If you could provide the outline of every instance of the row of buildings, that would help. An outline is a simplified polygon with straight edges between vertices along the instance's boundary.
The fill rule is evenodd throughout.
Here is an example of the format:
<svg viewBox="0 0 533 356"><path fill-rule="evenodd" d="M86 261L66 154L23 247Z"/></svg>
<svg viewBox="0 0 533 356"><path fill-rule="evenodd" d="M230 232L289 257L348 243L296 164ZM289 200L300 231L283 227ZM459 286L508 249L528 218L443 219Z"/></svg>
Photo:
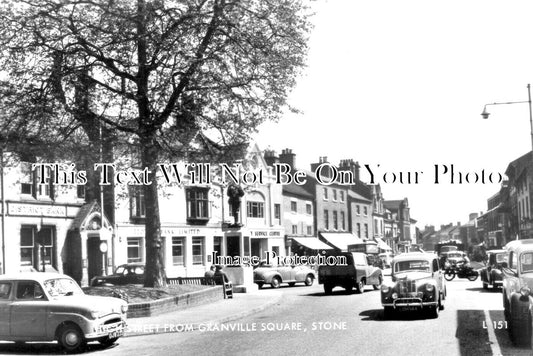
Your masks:
<svg viewBox="0 0 533 356"><path fill-rule="evenodd" d="M437 230L431 226L427 226L421 234L418 242L431 251L436 242L453 239L459 240L472 251L477 246L484 248L498 248L513 240L520 239L533 238L533 214L531 204L533 189L533 152L529 152L507 164L505 173L507 177L497 192L487 199L487 211L483 212L470 214L468 222L462 225L460 223L444 225Z"/></svg>
<svg viewBox="0 0 533 356"><path fill-rule="evenodd" d="M278 154L271 150L261 151L257 145L251 145L242 164L247 171L264 172L264 181L244 185L238 213L228 203L228 182L217 181L192 181L191 172L182 161L176 164L186 173L186 179L177 184L161 184L159 199L163 256L167 276L201 276L214 263L213 256L258 256L263 259L266 252L272 252L279 256L313 254L326 249L346 250L347 245L362 240L376 240L382 250L398 249L416 241L415 221L411 217L407 198L399 200L385 200L380 186L366 184L360 180L358 163L350 159L341 161L338 165L329 164L326 157L322 157L306 171L307 181L303 184L276 182L272 167L282 164L296 171L296 155L288 148ZM86 201L82 184L54 184L51 170L32 170L32 163L7 159L5 152L2 157L1 185L2 189L1 240L1 269L3 273L51 270L67 273L84 285L94 276L109 273L119 264L145 261L145 209L143 188L139 185L115 184L111 195L102 193L101 200ZM319 184L314 172L322 163L341 172L348 172L354 178L350 185L337 183ZM326 177L331 175L331 169L322 173ZM42 174L46 175L44 184L40 184Z"/></svg>

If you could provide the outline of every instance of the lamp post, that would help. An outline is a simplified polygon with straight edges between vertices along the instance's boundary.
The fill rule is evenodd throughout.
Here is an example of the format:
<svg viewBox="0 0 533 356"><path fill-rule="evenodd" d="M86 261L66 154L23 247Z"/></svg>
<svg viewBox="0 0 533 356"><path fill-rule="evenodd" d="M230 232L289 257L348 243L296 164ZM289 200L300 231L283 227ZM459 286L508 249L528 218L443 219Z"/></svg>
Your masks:
<svg viewBox="0 0 533 356"><path fill-rule="evenodd" d="M528 93L528 100L526 101L503 102L499 102L491 103L485 105L482 113L481 114L483 118L484 119L488 119L488 118L490 114L487 110L487 106L492 105L502 105L511 104L528 103L529 107L530 132L532 149L533 149L533 113L532 111L531 92L530 84L527 85Z"/></svg>

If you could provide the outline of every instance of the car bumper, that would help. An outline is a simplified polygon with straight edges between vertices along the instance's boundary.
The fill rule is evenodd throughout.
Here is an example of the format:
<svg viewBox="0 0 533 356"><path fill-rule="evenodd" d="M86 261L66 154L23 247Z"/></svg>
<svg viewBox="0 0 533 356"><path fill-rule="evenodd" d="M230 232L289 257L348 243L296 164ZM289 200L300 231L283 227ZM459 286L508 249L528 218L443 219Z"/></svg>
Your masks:
<svg viewBox="0 0 533 356"><path fill-rule="evenodd" d="M423 301L422 299L418 298L399 298L390 303L382 303L382 306L386 307L401 308L408 307L408 308L412 307L417 308L415 307L421 308L431 306L437 306L439 302L435 301Z"/></svg>
<svg viewBox="0 0 533 356"><path fill-rule="evenodd" d="M94 339L98 339L103 337L116 338L123 336L127 325L125 320L121 320L115 323L105 324L93 324L91 332L85 334L85 339L89 340Z"/></svg>

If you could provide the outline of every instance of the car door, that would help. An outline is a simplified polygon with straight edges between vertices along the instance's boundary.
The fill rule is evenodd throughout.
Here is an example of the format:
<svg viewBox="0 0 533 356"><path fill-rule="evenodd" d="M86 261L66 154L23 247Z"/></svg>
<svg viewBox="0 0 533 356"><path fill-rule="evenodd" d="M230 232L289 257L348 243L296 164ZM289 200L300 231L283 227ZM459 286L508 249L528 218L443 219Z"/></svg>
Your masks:
<svg viewBox="0 0 533 356"><path fill-rule="evenodd" d="M10 315L11 299L11 295L12 287L13 283L8 281L2 281L0 284L0 336L10 336Z"/></svg>
<svg viewBox="0 0 533 356"><path fill-rule="evenodd" d="M11 326L11 336L34 337L45 337L47 329L46 327L48 302L40 284L34 281L17 281L15 288L15 297L11 306L10 312Z"/></svg>
<svg viewBox="0 0 533 356"><path fill-rule="evenodd" d="M280 274L283 282L291 281L292 279L292 266L288 265L283 262L282 263L278 265L277 270Z"/></svg>

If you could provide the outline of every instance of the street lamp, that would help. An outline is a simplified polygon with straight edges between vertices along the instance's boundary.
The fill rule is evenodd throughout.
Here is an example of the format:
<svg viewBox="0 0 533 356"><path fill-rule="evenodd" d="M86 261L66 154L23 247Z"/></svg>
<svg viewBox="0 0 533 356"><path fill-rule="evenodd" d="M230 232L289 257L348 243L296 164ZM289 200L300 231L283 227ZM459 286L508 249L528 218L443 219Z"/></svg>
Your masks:
<svg viewBox="0 0 533 356"><path fill-rule="evenodd" d="M530 130L531 138L532 150L533 148L533 115L532 108L531 95L530 84L527 85L528 93L528 100L526 101L504 102L494 103L490 103L485 105L482 113L481 114L483 119L488 119L488 118L490 114L487 110L487 106L492 105L514 104L523 103L528 103L529 107Z"/></svg>

